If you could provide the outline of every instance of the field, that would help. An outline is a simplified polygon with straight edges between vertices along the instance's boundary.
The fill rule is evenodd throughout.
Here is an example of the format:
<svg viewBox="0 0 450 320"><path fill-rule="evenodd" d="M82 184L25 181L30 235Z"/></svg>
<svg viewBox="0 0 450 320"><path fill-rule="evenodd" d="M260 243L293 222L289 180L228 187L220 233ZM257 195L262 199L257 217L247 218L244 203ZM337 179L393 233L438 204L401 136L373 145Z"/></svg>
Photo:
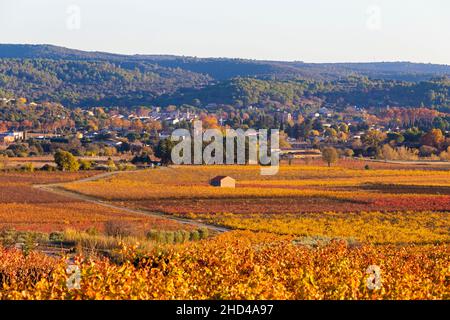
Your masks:
<svg viewBox="0 0 450 320"><path fill-rule="evenodd" d="M16 169L26 165L32 164L34 168L38 169L43 167L45 165L49 165L56 166L53 156L31 156L29 157L9 157L7 162L5 164L8 169ZM117 162L124 159L131 160L126 156L110 156L112 157L104 156L84 156L76 158L80 159L95 162L101 164L103 164L107 162L109 158L110 158Z"/></svg>
<svg viewBox="0 0 450 320"><path fill-rule="evenodd" d="M0 190L0 229L13 229L25 231L33 231L46 232L63 231L67 229L83 230L94 228L100 232L104 231L105 223L109 221L119 221L132 227L136 233L142 233L153 228L159 228L167 230L174 230L183 228L179 223L162 219L132 214L119 210L110 209L103 206L85 202L45 191L34 187L33 185L67 182L82 179L99 173L93 172L87 173L41 172L26 173L18 172L0 173L0 182L2 186Z"/></svg>
<svg viewBox="0 0 450 320"><path fill-rule="evenodd" d="M143 208L198 220L235 229L261 231L300 236L338 237L368 243L384 244L407 243L423 244L441 242L450 243L450 221L448 213L450 209L450 171L415 169L350 169L348 165L330 168L314 165L282 166L278 176L260 176L258 167L177 167L170 169L147 171L139 174L131 173L93 182L66 184L67 189L112 201L121 201L129 206ZM216 175L229 175L237 179L237 189L222 189L209 186L208 181ZM103 192L108 184L108 193Z"/></svg>
<svg viewBox="0 0 450 320"><path fill-rule="evenodd" d="M213 215L209 214L192 214L191 217L236 229L268 232L285 235L292 235L304 237L340 238L352 242L378 244L414 244L419 245L439 243L450 243L450 218L448 212L408 212L371 212L349 213L345 214L332 212L326 213L293 214L279 215L252 214L248 215L224 214Z"/></svg>
<svg viewBox="0 0 450 320"><path fill-rule="evenodd" d="M85 183L69 183L64 187L70 190L110 201L124 202L131 206L177 215L230 213L237 214L298 214L302 213L382 211L447 211L450 207L450 171L418 169L414 170L382 169L377 170L349 169L344 166L329 168L315 165L305 166L282 166L277 176L260 176L258 167L245 166L241 167L214 166L210 167L183 167L126 174L102 180ZM217 175L229 175L237 180L237 189L222 189L209 186L208 181Z"/></svg>
<svg viewBox="0 0 450 320"><path fill-rule="evenodd" d="M0 249L0 299L450 299L450 172L447 167L342 161L331 169L318 162L283 165L277 176L260 176L258 166L178 166L133 172L124 172L86 181L77 181L85 176L60 173L38 177L26 173L3 174L0 178L7 187L1 191L0 217L2 227L48 232L73 228L82 232L94 225L102 233L108 221L122 221L132 226L136 233L133 238L95 238L85 233L69 233L73 238L96 242L100 239L107 244L114 242L113 254L107 256L87 255L83 252L73 258L82 272L81 289L68 289L64 284L67 277L65 259L52 258L37 252L25 255L18 249ZM228 175L238 180L236 189L215 188L209 185L209 179L219 175ZM373 290L367 286L371 274L367 271L370 266L378 266L381 271L381 289ZM207 237L192 236L192 229L202 225L214 231ZM51 193L32 186L37 184L64 182ZM191 230L187 240L176 230ZM150 229L152 236L145 236Z"/></svg>
<svg viewBox="0 0 450 320"><path fill-rule="evenodd" d="M0 268L3 278L3 288L0 292L0 299L449 299L449 247L444 245L427 247L408 247L399 248L390 246L376 247L372 246L352 247L340 242L334 242L319 248L313 248L293 242L294 238L264 233L254 233L246 231L226 233L210 240L175 246L162 251L151 252L144 256L137 256L132 249L124 249L124 255L128 257L127 262L117 265L107 260L87 261L79 260L77 264L81 270L81 288L69 290L66 285L67 275L65 262L50 261L41 255L30 255L26 257L16 251L0 251ZM375 264L381 268L383 285L380 290L369 290L366 285L371 276L367 272L368 267Z"/></svg>

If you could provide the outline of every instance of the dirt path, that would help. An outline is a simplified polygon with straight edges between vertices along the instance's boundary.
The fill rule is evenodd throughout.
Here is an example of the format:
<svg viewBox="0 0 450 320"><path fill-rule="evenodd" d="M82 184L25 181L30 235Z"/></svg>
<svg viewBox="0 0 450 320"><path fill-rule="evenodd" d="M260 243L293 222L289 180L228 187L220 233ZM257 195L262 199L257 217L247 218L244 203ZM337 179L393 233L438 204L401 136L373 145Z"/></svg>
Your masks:
<svg viewBox="0 0 450 320"><path fill-rule="evenodd" d="M217 233L222 233L232 230L228 228L200 222L194 220L171 216L161 212L157 212L141 209L134 209L114 204L110 202L101 200L97 198L72 191L67 190L63 188L65 183L48 184L40 185L34 185L33 187L47 192L63 196L77 200L92 203L116 210L120 210L127 213L150 216L154 217L178 222L186 225L190 225L199 228L206 228ZM140 172L138 171L123 171L119 172L109 172L71 182L69 183L73 183L94 181L125 173ZM157 170L167 170L167 168L161 168Z"/></svg>

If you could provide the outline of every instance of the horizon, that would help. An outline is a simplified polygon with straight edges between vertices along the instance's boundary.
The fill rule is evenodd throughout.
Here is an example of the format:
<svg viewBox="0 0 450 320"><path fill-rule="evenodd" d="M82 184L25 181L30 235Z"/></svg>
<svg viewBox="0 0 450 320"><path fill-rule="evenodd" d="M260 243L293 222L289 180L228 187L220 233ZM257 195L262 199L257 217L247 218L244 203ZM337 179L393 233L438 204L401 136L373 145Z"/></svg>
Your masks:
<svg viewBox="0 0 450 320"><path fill-rule="evenodd" d="M246 1L231 0L226 3L216 1L196 0L187 2L180 0L152 1L130 0L126 2L118 0L107 1L63 0L57 2L49 0L4 0L0 5L0 28L5 31L0 36L0 43L48 43L86 51L113 52L120 54L147 54L155 52L160 55L169 55L214 58L228 58L270 61L304 61L310 63L346 63L405 62L450 65L450 43L446 41L450 27L450 2L442 0L421 1L353 0L340 1L322 0L313 3L309 1L280 0L275 4L268 0L258 1L254 0Z"/></svg>
<svg viewBox="0 0 450 320"><path fill-rule="evenodd" d="M49 43L0 43L0 45L34 46L50 46L72 50L86 52L90 53L109 54L123 56L167 56L191 58L206 59L219 59L242 60L265 62L280 62L293 63L316 64L371 64L394 63L405 63L418 64L433 65L450 66L450 64L443 63L421 62L402 60L393 60L387 61L383 60L367 61L338 61L324 62L322 61L314 62L302 60L279 60L261 59L240 57L218 56L182 55L184 54L162 53L124 53L109 51L104 51L92 49L82 49Z"/></svg>

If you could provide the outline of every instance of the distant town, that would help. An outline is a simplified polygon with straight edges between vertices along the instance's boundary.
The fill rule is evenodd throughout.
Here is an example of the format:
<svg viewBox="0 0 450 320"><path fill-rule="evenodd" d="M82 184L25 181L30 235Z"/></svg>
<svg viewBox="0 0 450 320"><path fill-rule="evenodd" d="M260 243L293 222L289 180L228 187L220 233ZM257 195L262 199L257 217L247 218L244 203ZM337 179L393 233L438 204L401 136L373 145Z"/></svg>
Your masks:
<svg viewBox="0 0 450 320"><path fill-rule="evenodd" d="M8 98L2 97L0 101L2 112L0 124L0 152L3 159L51 156L58 150L66 151L77 157L103 160L110 159L114 161L131 162L142 165L156 165L170 162L170 144L166 143L173 130L179 128L191 129L193 120L202 120L204 128L279 129L281 133L280 145L282 158L289 161L296 158L320 157L323 147L332 147L336 149L340 157L362 157L385 160L416 160L449 161L450 136L449 131L449 114L426 108L411 108L387 107L383 109L357 106L349 106L341 111L335 111L332 106L319 106L307 108L308 112L300 111L292 112L277 110L270 112L261 109L256 106L249 106L227 112L227 105L210 104L200 107L185 106L121 108L104 108L100 107L68 109L57 103L38 103L22 98Z"/></svg>

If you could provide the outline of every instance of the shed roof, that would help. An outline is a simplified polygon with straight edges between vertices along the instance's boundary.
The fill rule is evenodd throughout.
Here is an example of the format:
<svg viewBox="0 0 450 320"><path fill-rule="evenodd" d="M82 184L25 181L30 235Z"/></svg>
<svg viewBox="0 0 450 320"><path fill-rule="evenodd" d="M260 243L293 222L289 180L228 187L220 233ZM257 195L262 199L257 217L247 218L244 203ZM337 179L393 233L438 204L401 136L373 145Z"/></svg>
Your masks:
<svg viewBox="0 0 450 320"><path fill-rule="evenodd" d="M214 177L212 180L211 178L211 182L217 182L221 181L226 178L229 178L235 180L229 176L216 176L218 177Z"/></svg>

